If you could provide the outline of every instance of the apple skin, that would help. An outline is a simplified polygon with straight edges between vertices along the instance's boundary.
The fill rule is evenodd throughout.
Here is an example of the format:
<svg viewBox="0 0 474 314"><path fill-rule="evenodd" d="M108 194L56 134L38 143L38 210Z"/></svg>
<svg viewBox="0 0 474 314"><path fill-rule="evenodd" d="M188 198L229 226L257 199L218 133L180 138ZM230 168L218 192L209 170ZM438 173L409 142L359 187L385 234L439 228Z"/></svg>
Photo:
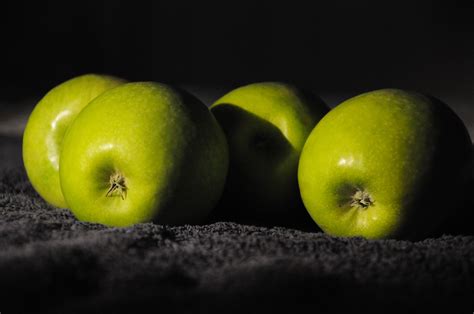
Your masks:
<svg viewBox="0 0 474 314"><path fill-rule="evenodd" d="M289 226L296 226L305 219L312 225L314 225L303 207L299 193L297 181L297 167L300 153L307 137L315 125L329 110L320 98L302 89L289 84L278 82L262 82L244 86L231 91L219 99L211 106L211 110L222 127L226 135L229 146L229 173L223 197L218 208L214 214L216 220L228 219L245 223L253 223L266 225L277 224Z"/></svg>
<svg viewBox="0 0 474 314"><path fill-rule="evenodd" d="M396 89L383 89L359 95L340 104L321 120L308 138L301 155L298 174L299 185L304 204L315 222L327 233L336 236L360 236L373 239L389 238L418 239L430 234L452 212L465 196L465 188L469 178L469 169L472 156L471 142L467 129L459 118L447 105L432 97Z"/></svg>
<svg viewBox="0 0 474 314"><path fill-rule="evenodd" d="M67 129L84 107L93 99L105 91L124 83L124 80L112 76L92 74L86 74L66 81L49 91L36 105L29 118L23 136L23 161L29 180L39 195L49 203L57 207L67 208L67 205L61 191L59 179L59 160L62 140Z"/></svg>
<svg viewBox="0 0 474 314"><path fill-rule="evenodd" d="M162 84L150 82L139 82L125 84L102 94L89 104L70 126L64 139L60 162L60 180L63 194L74 215L82 221L99 223L110 226L129 226L137 223L153 221L162 224L189 224L202 222L215 205L222 192L228 168L228 150L224 134L207 107L195 97L181 90ZM113 179L123 178L114 182L125 187L113 190Z"/></svg>

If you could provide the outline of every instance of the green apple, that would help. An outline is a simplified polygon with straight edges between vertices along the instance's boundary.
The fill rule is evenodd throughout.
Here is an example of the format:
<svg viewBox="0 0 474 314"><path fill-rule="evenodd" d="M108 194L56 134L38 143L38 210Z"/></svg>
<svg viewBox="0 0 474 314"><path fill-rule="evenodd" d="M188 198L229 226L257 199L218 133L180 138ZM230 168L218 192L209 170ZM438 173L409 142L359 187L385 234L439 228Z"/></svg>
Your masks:
<svg viewBox="0 0 474 314"><path fill-rule="evenodd" d="M463 198L469 164L471 159L471 142L467 129L459 118L447 105L432 97L412 92L394 89L383 89L359 95L344 102L327 114L318 124L308 138L301 155L298 174L299 185L304 204L315 222L328 234L339 236L361 236L367 238L397 238L416 239L427 235L443 221Z"/></svg>
<svg viewBox="0 0 474 314"><path fill-rule="evenodd" d="M142 222L154 221L161 224L185 224L202 222L218 201L224 186L228 165L228 151L225 137L217 122L206 106L195 97L185 92L166 85L150 82L127 83L102 94L94 100L83 110L70 127L65 135L60 161L60 180L63 194L70 209L79 220L114 226L127 226Z"/></svg>
<svg viewBox="0 0 474 314"><path fill-rule="evenodd" d="M223 198L216 217L227 218L243 222L281 223L285 224L301 214L312 223L302 205L297 182L297 167L300 154L307 137L315 125L329 110L319 97L292 85L278 82L262 82L244 86L231 91L219 99L211 106L211 110L222 127L227 138L229 146L229 173Z"/></svg>
<svg viewBox="0 0 474 314"><path fill-rule="evenodd" d="M105 91L125 82L119 78L103 75L89 74L73 78L55 87L44 96L35 107L28 120L23 137L23 162L30 181L37 192L49 203L58 207L67 207L61 191L59 179L59 160L63 137L68 127L84 107L93 99Z"/></svg>

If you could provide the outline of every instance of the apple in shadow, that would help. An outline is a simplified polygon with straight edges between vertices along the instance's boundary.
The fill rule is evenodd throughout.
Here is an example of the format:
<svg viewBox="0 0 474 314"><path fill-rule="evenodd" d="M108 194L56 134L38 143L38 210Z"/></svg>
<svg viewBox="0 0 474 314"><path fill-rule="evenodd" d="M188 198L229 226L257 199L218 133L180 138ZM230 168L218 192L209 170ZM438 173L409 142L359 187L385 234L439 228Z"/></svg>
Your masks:
<svg viewBox="0 0 474 314"><path fill-rule="evenodd" d="M224 131L229 147L229 171L223 196L212 217L213 220L230 220L243 223L269 226L276 225L306 229L318 229L310 218L302 203L297 182L297 168L301 150L307 137L315 125L329 110L319 97L307 91L289 84L274 82L264 82L251 84L234 90L223 96L211 106L211 110Z"/></svg>

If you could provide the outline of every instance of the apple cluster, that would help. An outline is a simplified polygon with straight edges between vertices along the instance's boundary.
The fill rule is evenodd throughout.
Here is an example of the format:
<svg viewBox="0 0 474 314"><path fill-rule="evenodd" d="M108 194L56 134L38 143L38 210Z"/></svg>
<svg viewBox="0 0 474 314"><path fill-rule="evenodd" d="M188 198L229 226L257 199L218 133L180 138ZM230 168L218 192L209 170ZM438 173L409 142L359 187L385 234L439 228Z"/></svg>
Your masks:
<svg viewBox="0 0 474 314"><path fill-rule="evenodd" d="M71 79L52 89L37 104L29 118L23 137L23 158L26 171L32 185L42 198L55 207L69 208L79 220L120 227L151 221L162 224L192 224L205 222L209 217L246 222L286 223L312 219L323 231L336 236L360 236L368 238L415 238L426 235L455 213L462 203L472 176L472 151L469 133L460 118L440 100L414 92L395 89L383 89L362 94L345 101L331 110L316 94L290 84L275 82L256 83L238 88L224 95L208 108L196 97L179 88L154 82L128 82L112 76L89 74Z"/></svg>

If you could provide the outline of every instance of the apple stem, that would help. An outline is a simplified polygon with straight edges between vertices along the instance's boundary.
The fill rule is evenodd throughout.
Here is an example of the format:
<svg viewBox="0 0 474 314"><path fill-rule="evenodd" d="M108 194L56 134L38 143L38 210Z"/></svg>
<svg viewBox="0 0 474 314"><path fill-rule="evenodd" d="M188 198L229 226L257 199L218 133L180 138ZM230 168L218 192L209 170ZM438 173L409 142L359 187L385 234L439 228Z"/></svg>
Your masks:
<svg viewBox="0 0 474 314"><path fill-rule="evenodd" d="M351 203L349 204L353 207L361 209L365 209L372 205L373 205L374 202L371 196L367 191L363 190L357 189L355 193L353 194Z"/></svg>
<svg viewBox="0 0 474 314"><path fill-rule="evenodd" d="M110 187L106 194L106 197L111 197L117 195L117 194L121 196L121 197L123 201L126 197L127 188L125 184L125 177L121 174L117 172L110 176L109 183L110 183Z"/></svg>

